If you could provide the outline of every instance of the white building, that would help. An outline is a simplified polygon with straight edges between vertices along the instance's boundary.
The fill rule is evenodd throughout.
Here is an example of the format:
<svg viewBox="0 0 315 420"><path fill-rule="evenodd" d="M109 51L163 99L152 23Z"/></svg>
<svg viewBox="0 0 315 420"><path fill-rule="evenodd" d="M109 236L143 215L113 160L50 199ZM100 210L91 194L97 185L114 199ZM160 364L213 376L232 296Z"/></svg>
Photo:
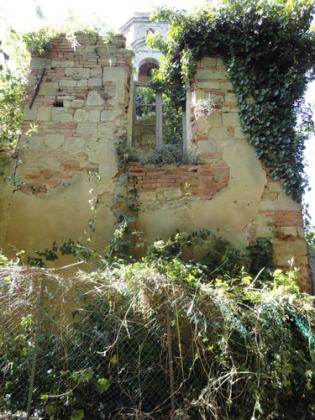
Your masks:
<svg viewBox="0 0 315 420"><path fill-rule="evenodd" d="M165 35L167 31L167 23L161 22L150 22L149 18L150 14L146 13L136 12L133 17L126 22L120 29L122 33L126 38L127 47L134 51L135 55L134 61L135 75L135 80L144 81L149 81L151 70L159 66L161 54L158 50L153 50L146 45L146 35L151 32L159 32Z"/></svg>

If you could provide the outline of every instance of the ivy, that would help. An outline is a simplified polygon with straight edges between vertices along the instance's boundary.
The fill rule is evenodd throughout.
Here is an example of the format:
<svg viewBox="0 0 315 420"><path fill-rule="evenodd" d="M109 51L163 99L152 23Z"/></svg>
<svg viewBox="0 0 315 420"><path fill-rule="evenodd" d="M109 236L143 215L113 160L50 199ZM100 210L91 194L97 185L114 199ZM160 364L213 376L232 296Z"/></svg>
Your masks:
<svg viewBox="0 0 315 420"><path fill-rule="evenodd" d="M20 128L22 116L22 105L24 97L24 92L27 81L27 72L29 64L29 57L24 46L19 37L12 29L7 27L4 31L6 41L3 47L0 39L0 149L8 150L12 150L15 146L21 134ZM14 65L11 64L13 59Z"/></svg>
<svg viewBox="0 0 315 420"><path fill-rule="evenodd" d="M196 71L196 63L206 56L221 57L226 65L228 75L233 85L239 106L242 128L250 144L256 148L257 155L274 179L280 179L284 190L300 203L307 184L303 161L304 143L313 127L310 113L302 100L308 82L314 78L315 46L315 34L312 30L311 23L315 8L315 0L271 0L267 1L251 0L226 0L216 6L208 5L193 14L161 8L151 18L158 20L164 19L170 24L167 37L151 36L150 44L161 49L165 57L159 71L155 76L155 83L160 83L177 104L184 107L186 85L191 81Z"/></svg>

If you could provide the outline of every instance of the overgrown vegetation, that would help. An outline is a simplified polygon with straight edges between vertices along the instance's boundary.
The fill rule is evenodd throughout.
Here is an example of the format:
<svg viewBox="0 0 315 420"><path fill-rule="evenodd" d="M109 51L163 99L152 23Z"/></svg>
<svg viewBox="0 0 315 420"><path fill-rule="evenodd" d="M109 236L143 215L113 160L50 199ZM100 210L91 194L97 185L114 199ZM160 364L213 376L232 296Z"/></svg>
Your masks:
<svg viewBox="0 0 315 420"><path fill-rule="evenodd" d="M65 34L74 49L80 45L78 38L81 34L88 35L95 38L100 43L110 42L115 33L111 30L107 29L107 25L103 21L96 19L85 22L70 14L67 19L58 27L51 27L49 26L43 27L35 31L25 33L21 35L22 39L26 45L30 54L42 56L49 52L52 47L54 38L61 34Z"/></svg>
<svg viewBox="0 0 315 420"><path fill-rule="evenodd" d="M171 164L175 165L186 164L198 164L198 159L193 154L183 150L183 146L181 143L173 144L167 143L169 144L164 144L159 148L154 149L143 156L139 156L136 148L125 147L126 158L128 162L140 162L144 164L151 164L160 165Z"/></svg>
<svg viewBox="0 0 315 420"><path fill-rule="evenodd" d="M295 269L287 273L266 269L261 279L261 264L250 276L242 266L250 255L255 255L255 263L259 264L257 257L268 254L268 244L259 242L254 250L241 253L225 242L216 239L206 231L189 234L179 232L165 241L157 241L149 247L146 256L138 261L126 259L120 245L123 234L118 234L105 255L99 262L99 269L90 273L77 272L74 277L65 279L53 270L25 267L1 257L0 274L1 327L0 338L0 408L7 417L18 412L21 418L28 407L34 418L51 417L70 419L130 417L135 418L172 418L263 419L267 418L308 419L315 415L315 335L315 313L311 297L300 293L295 282Z"/></svg>
<svg viewBox="0 0 315 420"><path fill-rule="evenodd" d="M195 74L197 61L206 56L220 56L226 65L228 75L232 82L237 97L243 131L247 136L250 143L255 146L257 155L270 171L273 178L281 180L284 188L295 200L300 201L307 182L305 178L303 160L304 141L313 127L310 112L304 105L302 100L307 84L314 76L315 48L315 34L311 25L315 4L313 0L275 0L271 1L245 0L236 0L210 4L194 14L161 8L153 18L166 20L170 25L167 37L151 36L151 45L160 49L165 54L165 59L155 77L155 83L162 86L179 106L184 106L185 96L185 87Z"/></svg>
<svg viewBox="0 0 315 420"><path fill-rule="evenodd" d="M9 149L15 146L20 135L22 112L22 106L24 95L24 91L26 86L28 66L28 55L24 46L19 36L13 31L7 28L7 40L6 47L1 48L2 45L0 40L0 148L4 148Z"/></svg>
<svg viewBox="0 0 315 420"><path fill-rule="evenodd" d="M158 165L169 164L177 165L182 164L196 164L198 161L196 157L188 152L183 150L183 145L180 143L174 144L165 144L159 148L154 150L150 153L143 159L140 159L142 163L154 164Z"/></svg>
<svg viewBox="0 0 315 420"><path fill-rule="evenodd" d="M305 238L308 244L315 253L315 228L313 227L311 228L309 228L306 233Z"/></svg>

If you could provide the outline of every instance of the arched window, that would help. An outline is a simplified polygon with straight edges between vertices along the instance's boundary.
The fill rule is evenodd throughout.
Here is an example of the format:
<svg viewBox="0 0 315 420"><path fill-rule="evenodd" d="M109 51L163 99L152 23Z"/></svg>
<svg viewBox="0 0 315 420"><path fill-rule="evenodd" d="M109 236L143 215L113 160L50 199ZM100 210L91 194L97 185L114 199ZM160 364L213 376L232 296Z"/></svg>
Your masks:
<svg viewBox="0 0 315 420"><path fill-rule="evenodd" d="M183 140L183 147L185 142L184 128L185 118L180 109L174 107L167 95L156 91L149 85L152 78L152 71L159 68L159 64L157 60L151 57L141 60L138 66L138 79L134 82L133 121L133 130L132 141L133 145L138 152L144 156L154 148L159 149L166 143L171 143L175 142L177 137L181 136Z"/></svg>
<svg viewBox="0 0 315 420"><path fill-rule="evenodd" d="M138 81L143 82L148 82L151 80L152 76L152 70L154 69L158 69L159 66L156 60L152 59L147 59L139 65L138 77Z"/></svg>

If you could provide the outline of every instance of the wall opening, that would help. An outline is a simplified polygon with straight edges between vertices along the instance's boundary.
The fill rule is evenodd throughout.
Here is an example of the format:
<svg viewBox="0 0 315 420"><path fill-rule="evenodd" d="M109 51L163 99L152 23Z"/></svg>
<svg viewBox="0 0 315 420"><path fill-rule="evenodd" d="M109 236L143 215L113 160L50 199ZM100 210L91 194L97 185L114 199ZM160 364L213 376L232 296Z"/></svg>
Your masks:
<svg viewBox="0 0 315 420"><path fill-rule="evenodd" d="M151 152L155 149L160 149L166 144L171 144L186 149L186 144L185 135L186 131L185 126L186 122L183 110L173 105L169 97L164 93L156 93L150 85L153 70L159 67L157 61L152 58L147 58L139 64L138 81L134 82L133 131L133 145L140 156L145 155Z"/></svg>

